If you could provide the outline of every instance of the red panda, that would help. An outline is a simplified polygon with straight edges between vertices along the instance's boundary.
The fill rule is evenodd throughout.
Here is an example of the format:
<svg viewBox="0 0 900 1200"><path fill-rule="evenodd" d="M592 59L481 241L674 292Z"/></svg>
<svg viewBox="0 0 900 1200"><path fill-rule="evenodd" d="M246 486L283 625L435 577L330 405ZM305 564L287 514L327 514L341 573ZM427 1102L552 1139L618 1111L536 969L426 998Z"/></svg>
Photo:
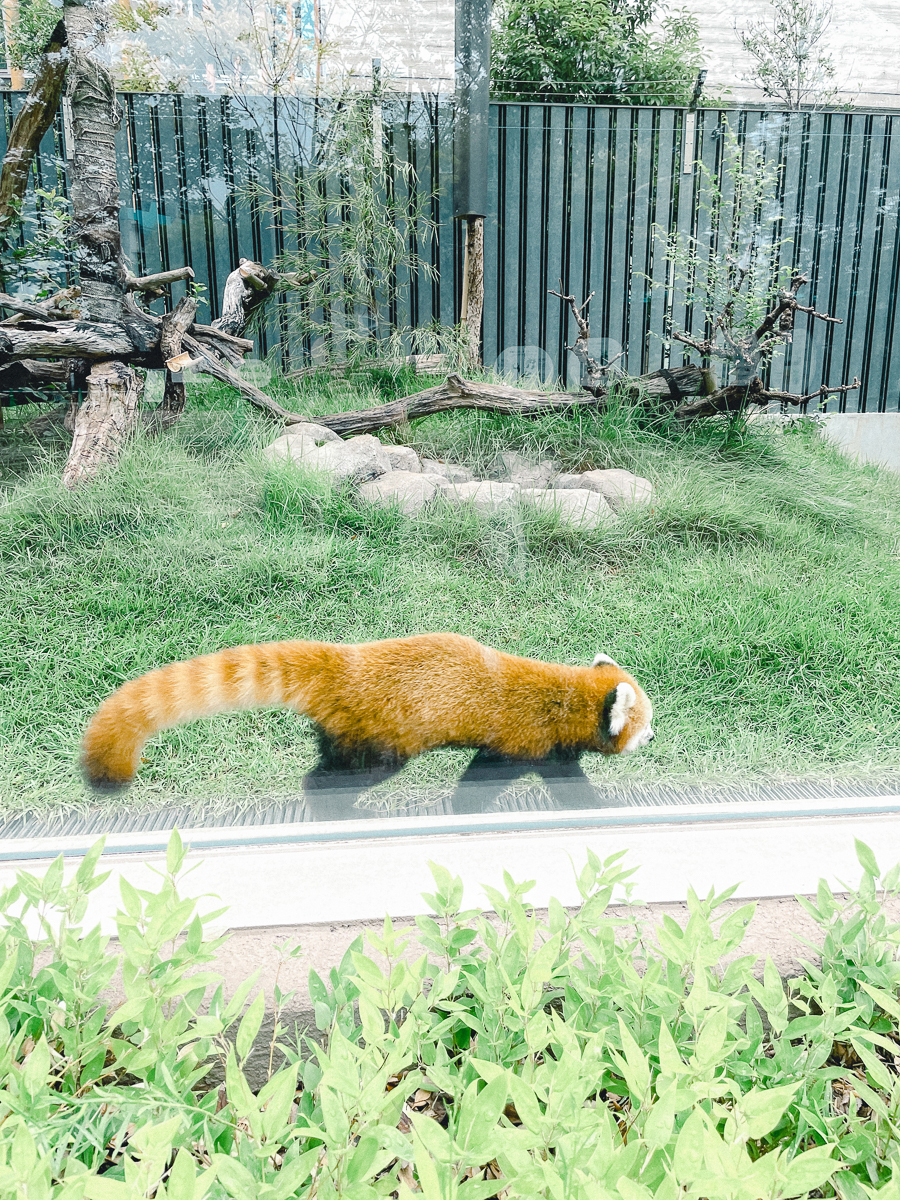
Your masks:
<svg viewBox="0 0 900 1200"><path fill-rule="evenodd" d="M393 764L391 773L411 757L442 746L469 747L512 760L540 761L557 754L571 759L586 750L621 755L653 740L651 703L638 684L607 656L599 653L590 667L552 664L502 653L456 633L438 633L349 645L294 640L242 646L161 667L124 684L99 707L83 738L82 765L87 783L96 790L115 791L131 784L146 740L159 730L216 713L283 704L312 719L340 761L362 752Z"/></svg>

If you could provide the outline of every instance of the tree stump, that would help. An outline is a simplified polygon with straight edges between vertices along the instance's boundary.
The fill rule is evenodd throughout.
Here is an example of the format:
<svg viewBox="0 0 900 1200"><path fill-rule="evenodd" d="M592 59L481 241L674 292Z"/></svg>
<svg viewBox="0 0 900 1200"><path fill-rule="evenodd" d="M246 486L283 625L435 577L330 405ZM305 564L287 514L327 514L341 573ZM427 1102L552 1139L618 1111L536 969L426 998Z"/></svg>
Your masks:
<svg viewBox="0 0 900 1200"><path fill-rule="evenodd" d="M134 432L139 418L138 409L144 390L143 379L134 369L115 359L94 364L87 381L87 396L77 410L72 447L62 479L64 486L71 489L84 480L92 478L102 469L116 462L126 441Z"/></svg>

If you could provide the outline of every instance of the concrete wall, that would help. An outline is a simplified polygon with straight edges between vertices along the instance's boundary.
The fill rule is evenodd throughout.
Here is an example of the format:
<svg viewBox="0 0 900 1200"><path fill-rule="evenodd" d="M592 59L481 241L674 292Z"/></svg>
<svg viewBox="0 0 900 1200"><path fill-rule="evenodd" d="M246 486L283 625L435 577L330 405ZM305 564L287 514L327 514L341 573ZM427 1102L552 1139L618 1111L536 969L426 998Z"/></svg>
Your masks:
<svg viewBox="0 0 900 1200"><path fill-rule="evenodd" d="M894 471L900 472L900 412L888 413L837 413L828 415L824 433L845 453L861 462L883 465Z"/></svg>
<svg viewBox="0 0 900 1200"><path fill-rule="evenodd" d="M900 107L900 62L896 49L900 41L900 4L895 0L859 0L853 5L835 6L827 42L836 70L834 85L841 90L841 100L848 99L863 107ZM768 19L772 11L769 0L687 0L683 6L698 17L705 65L708 70L706 90L711 95L751 104L761 102L761 93L745 83L743 77L749 73L751 61L742 48L738 31L747 28L751 22ZM669 8L681 7L673 2Z"/></svg>

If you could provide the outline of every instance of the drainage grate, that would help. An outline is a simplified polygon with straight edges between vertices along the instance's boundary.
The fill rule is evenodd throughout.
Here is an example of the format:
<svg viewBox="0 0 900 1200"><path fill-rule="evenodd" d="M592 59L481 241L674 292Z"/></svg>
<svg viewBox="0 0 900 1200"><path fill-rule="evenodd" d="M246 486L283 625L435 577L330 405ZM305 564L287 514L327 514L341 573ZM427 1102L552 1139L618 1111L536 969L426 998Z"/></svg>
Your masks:
<svg viewBox="0 0 900 1200"><path fill-rule="evenodd" d="M151 810L72 809L54 815L27 813L0 822L0 839L11 839L151 832L169 829L173 826L197 829L235 829L273 825L300 825L317 820L357 820L364 818L450 817L454 813L449 798L428 802L413 799L388 811L377 808L358 809L353 806L354 793L337 791L316 794L316 812L313 816L304 798L261 798L252 804L203 806L182 804ZM631 784L597 786L595 809L650 807L756 801L786 802L841 798L863 800L900 796L900 780L827 780L817 779L740 784L675 786ZM541 813L569 811L573 807L565 804L565 780L554 787L558 800L538 787L505 792L486 811L494 813Z"/></svg>

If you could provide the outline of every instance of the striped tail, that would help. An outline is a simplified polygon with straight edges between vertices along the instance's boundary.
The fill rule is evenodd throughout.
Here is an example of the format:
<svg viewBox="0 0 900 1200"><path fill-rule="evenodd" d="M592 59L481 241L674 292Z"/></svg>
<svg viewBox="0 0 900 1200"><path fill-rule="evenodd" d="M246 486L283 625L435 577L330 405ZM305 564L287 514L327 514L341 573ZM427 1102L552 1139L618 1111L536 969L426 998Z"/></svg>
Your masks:
<svg viewBox="0 0 900 1200"><path fill-rule="evenodd" d="M158 731L198 718L219 713L288 702L297 704L302 710L304 683L324 647L317 643L282 642L237 647L159 668L124 684L101 705L87 728L82 745L82 769L88 786L99 792L115 792L126 788L134 778L146 740Z"/></svg>

